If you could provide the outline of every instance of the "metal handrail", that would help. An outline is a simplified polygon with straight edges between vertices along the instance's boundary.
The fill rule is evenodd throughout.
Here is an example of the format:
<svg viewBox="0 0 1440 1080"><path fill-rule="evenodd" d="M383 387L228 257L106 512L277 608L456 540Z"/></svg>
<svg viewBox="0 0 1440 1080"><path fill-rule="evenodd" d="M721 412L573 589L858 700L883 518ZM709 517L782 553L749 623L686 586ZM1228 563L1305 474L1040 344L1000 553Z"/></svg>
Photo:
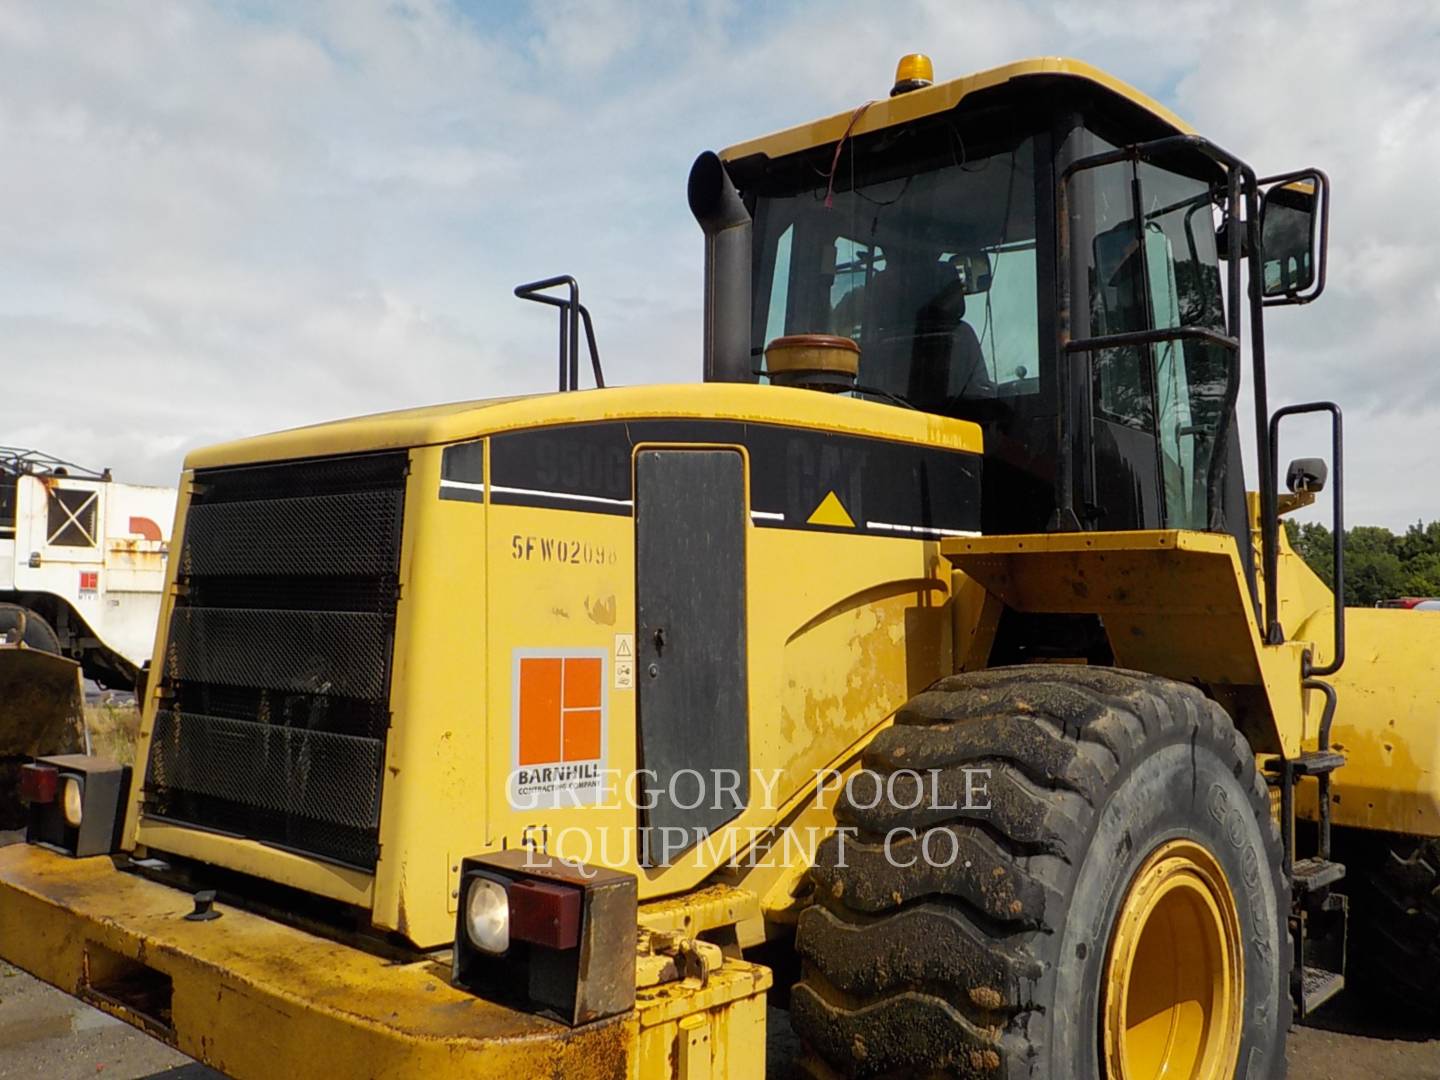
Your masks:
<svg viewBox="0 0 1440 1080"><path fill-rule="evenodd" d="M513 294L519 298L559 308L559 391L564 392L579 389L578 343L580 326L583 322L593 374L597 389L605 386L590 313L580 301L579 287L575 277L568 275L561 275L516 286ZM568 298L544 295L545 291L563 286L568 287Z"/></svg>
<svg viewBox="0 0 1440 1080"><path fill-rule="evenodd" d="M1207 328L1195 326L1182 326L1140 331L1130 331L1068 341L1065 345L1066 352L1076 353L1160 343L1179 340L1200 340L1238 352L1240 345L1239 339Z"/></svg>
<svg viewBox="0 0 1440 1080"><path fill-rule="evenodd" d="M1268 477L1274 487L1279 488L1279 428L1281 420L1288 416L1325 412L1331 415L1333 470L1333 570L1334 654L1327 666L1313 666L1307 655L1305 677L1320 677L1334 674L1343 664L1345 657L1344 580L1344 513L1343 415L1335 403L1322 401L1287 406L1277 410L1269 422L1270 454L1268 464ZM1266 610L1270 621L1266 629L1266 640L1273 645L1286 640L1278 618L1278 584L1276 566L1267 562L1266 582Z"/></svg>
<svg viewBox="0 0 1440 1080"><path fill-rule="evenodd" d="M111 479L110 469L96 470L70 462L42 452L20 447L0 446L0 472L7 472L16 475L43 474L54 474L59 470L64 470L64 474L80 479L107 481Z"/></svg>

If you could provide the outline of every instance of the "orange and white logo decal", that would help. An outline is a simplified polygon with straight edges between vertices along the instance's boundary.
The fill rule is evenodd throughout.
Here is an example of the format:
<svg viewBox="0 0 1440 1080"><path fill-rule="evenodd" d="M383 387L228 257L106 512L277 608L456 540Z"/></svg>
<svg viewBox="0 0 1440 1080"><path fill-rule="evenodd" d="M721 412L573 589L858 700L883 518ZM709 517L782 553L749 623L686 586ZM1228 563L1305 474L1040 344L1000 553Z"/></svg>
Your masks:
<svg viewBox="0 0 1440 1080"><path fill-rule="evenodd" d="M607 724L606 666L608 655L604 650L586 649L555 650L515 649L513 663L512 769L509 785L509 799L514 808L539 809L592 805L602 801Z"/></svg>

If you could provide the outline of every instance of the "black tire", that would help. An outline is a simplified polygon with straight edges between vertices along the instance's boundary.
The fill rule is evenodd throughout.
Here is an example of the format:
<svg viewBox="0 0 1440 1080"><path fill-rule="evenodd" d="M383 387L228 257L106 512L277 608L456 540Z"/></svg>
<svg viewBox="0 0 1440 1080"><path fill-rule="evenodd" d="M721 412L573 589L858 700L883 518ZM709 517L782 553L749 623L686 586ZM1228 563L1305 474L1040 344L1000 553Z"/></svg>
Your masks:
<svg viewBox="0 0 1440 1080"><path fill-rule="evenodd" d="M58 636L52 625L36 612L12 603L0 603L0 639L8 639L15 629L24 621L23 643L31 648L58 655L62 654Z"/></svg>
<svg viewBox="0 0 1440 1080"><path fill-rule="evenodd" d="M1440 1025L1440 839L1362 834L1352 837L1356 850L1347 863L1347 877L1352 883L1353 914L1349 924L1353 941L1348 953L1350 971L1357 986L1391 1012L1428 1026Z"/></svg>
<svg viewBox="0 0 1440 1080"><path fill-rule="evenodd" d="M910 701L864 753L864 769L836 804L837 819L855 833L822 843L812 873L816 902L802 913L796 934L804 974L791 995L792 1024L807 1046L811 1074L868 1077L1088 1078L1101 1076L1101 987L1111 929L1137 869L1165 841L1188 838L1210 853L1234 895L1246 972L1236 1076L1252 1080L1285 1075L1284 1040L1289 1024L1288 888L1282 873L1279 837L1253 753L1221 708L1194 688L1153 676L1107 668L1046 666L1004 668L947 678ZM906 840L886 851L882 839L897 826L916 830L907 859L940 831L950 833L963 857L944 869L927 860L908 870L895 867ZM989 769L989 810L934 811L931 806L958 802L966 767ZM866 774L894 790L872 807ZM915 810L916 788L912 769L931 790Z"/></svg>

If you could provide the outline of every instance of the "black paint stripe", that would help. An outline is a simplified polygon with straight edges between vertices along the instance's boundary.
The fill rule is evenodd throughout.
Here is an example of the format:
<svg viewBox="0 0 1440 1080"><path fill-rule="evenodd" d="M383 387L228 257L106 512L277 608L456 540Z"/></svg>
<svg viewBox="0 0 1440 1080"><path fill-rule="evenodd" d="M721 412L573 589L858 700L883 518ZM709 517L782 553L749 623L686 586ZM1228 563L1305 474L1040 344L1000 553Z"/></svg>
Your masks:
<svg viewBox="0 0 1440 1080"><path fill-rule="evenodd" d="M484 440L478 440L445 447L442 455L441 470L442 480L479 484L484 482Z"/></svg>
<svg viewBox="0 0 1440 1080"><path fill-rule="evenodd" d="M484 440L477 440L445 447L442 454L439 499L446 500L484 503Z"/></svg>
<svg viewBox="0 0 1440 1080"><path fill-rule="evenodd" d="M472 488L468 487L463 488L447 485L442 481L439 492L439 498L443 500L462 501L484 504L485 500L485 493L483 487Z"/></svg>
<svg viewBox="0 0 1440 1080"><path fill-rule="evenodd" d="M979 532L981 456L973 453L808 429L731 421L641 420L604 422L524 430L491 437L491 502L629 516L633 497L631 463L634 446L644 443L704 443L745 446L751 458L750 500L756 526L934 539L949 532ZM807 519L832 490L855 523L855 529L807 524ZM565 500L565 495L584 496L604 501Z"/></svg>

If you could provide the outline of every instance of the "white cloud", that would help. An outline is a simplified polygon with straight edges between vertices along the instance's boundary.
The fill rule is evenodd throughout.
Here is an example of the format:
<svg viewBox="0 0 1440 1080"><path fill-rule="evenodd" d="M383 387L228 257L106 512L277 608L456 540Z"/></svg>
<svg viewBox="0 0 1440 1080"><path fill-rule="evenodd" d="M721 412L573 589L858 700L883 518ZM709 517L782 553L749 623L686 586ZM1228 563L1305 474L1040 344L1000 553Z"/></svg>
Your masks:
<svg viewBox="0 0 1440 1080"><path fill-rule="evenodd" d="M1314 307L1271 314L1272 401L1334 396L1349 408L1351 520L1394 524L1439 515L1425 485L1397 478L1439 471L1440 453L1430 438L1440 383L1432 346L1440 277L1440 199L1429 179L1440 172L1440 94L1430 55L1440 16L1427 8L1311 2L1264 8L1234 0L1154 5L1086 2L971 5L935 0L880 6L856 0L788 4L591 2L457 5L441 0L220 6L196 1L136 14L125 4L0 6L0 201L0 345L9 382L0 398L0 441L23 441L148 482L173 478L183 449L204 442L338 415L550 386L554 317L509 296L515 282L567 270L580 277L612 382L692 379L698 370L701 242L684 206L684 175L695 153L883 96L899 54L931 52L941 79L1029 54L1079 54L1159 96L1264 173L1312 163L1328 169L1336 185L1330 289Z"/></svg>

